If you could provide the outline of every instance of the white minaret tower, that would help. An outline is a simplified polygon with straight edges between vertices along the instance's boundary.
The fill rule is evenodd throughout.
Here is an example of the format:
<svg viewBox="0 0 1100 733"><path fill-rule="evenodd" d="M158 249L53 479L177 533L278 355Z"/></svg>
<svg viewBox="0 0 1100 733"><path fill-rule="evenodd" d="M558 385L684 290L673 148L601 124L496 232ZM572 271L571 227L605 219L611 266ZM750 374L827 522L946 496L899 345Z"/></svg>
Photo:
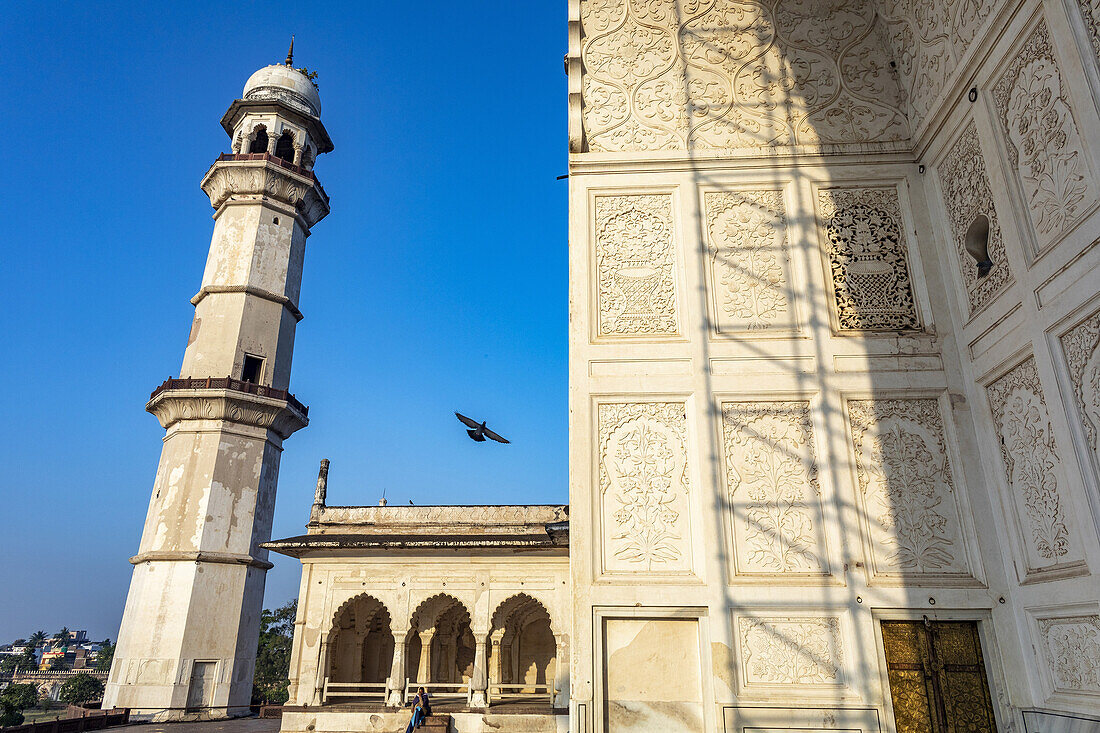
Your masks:
<svg viewBox="0 0 1100 733"><path fill-rule="evenodd" d="M215 226L201 288L192 299L195 313L179 379L170 379L154 391L146 407L167 430L139 551L131 560L134 570L103 705L131 708L136 715L160 720L233 715L248 712L266 571L271 567L261 543L270 539L282 441L308 423L307 409L289 393L292 355L306 242L313 225L329 213L328 198L311 170L317 155L334 148L319 117L321 107L317 89L308 77L291 66L293 45L284 65L270 65L254 73L220 122L231 138L233 153L220 155L201 182L215 210Z"/></svg>

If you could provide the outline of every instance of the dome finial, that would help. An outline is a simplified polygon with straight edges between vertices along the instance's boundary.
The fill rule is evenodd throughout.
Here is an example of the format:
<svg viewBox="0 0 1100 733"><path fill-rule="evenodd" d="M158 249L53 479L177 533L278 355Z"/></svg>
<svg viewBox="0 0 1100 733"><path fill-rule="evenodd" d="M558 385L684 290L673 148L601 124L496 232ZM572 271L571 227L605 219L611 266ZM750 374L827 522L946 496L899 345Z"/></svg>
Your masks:
<svg viewBox="0 0 1100 733"><path fill-rule="evenodd" d="M294 41L294 36L292 33L292 38L290 44L289 50L284 64L288 67L292 66L293 53Z"/></svg>

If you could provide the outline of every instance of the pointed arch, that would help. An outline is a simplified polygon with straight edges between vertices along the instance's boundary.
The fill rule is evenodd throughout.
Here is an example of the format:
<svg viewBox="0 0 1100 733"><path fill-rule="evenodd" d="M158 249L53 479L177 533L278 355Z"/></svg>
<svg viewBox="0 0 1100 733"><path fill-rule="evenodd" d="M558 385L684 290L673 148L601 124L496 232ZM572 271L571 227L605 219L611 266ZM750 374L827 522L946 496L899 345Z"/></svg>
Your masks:
<svg viewBox="0 0 1100 733"><path fill-rule="evenodd" d="M448 593L438 593L422 601L411 614L409 635L407 639L406 676L419 682L439 682L456 683L467 682L472 675L475 650L475 643L471 629L471 614L465 603Z"/></svg>
<svg viewBox="0 0 1100 733"><path fill-rule="evenodd" d="M275 156L289 163L293 163L295 135L291 130L283 130L277 140L274 152Z"/></svg>
<svg viewBox="0 0 1100 733"><path fill-rule="evenodd" d="M543 602L528 594L521 591L499 603L491 618L492 628L490 635L492 642L489 652L490 681L494 683L517 684L549 684L554 680L558 663L556 637L553 619Z"/></svg>
<svg viewBox="0 0 1100 733"><path fill-rule="evenodd" d="M389 674L394 652L394 639L390 629L391 615L384 603L369 593L360 593L345 601L334 613L326 637L329 649L327 675L332 682L356 682L373 683L385 681Z"/></svg>
<svg viewBox="0 0 1100 733"><path fill-rule="evenodd" d="M247 153L251 154L256 153L263 153L267 152L268 144L268 134L266 125L262 124L258 124L253 129L249 139L249 146Z"/></svg>

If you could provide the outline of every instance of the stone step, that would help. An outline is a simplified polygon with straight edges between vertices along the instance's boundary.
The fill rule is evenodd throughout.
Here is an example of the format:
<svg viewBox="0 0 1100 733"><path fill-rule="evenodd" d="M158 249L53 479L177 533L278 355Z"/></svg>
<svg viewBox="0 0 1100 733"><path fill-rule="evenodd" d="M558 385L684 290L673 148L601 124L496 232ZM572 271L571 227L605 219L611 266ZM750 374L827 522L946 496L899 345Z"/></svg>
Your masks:
<svg viewBox="0 0 1100 733"><path fill-rule="evenodd" d="M418 730L422 733L446 733L450 728L450 715L441 715L437 714L429 716Z"/></svg>

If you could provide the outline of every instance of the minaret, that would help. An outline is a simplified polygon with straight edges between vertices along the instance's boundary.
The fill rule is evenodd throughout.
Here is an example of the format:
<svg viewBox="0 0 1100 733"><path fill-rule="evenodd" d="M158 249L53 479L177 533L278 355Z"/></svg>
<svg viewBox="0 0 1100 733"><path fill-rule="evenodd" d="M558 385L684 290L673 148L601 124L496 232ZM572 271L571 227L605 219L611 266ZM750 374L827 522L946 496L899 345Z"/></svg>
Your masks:
<svg viewBox="0 0 1100 733"><path fill-rule="evenodd" d="M201 288L191 301L196 308L179 379L169 379L154 391L146 407L167 430L138 554L131 558L134 570L103 705L131 708L135 715L159 720L233 715L248 712L266 572L271 566L260 544L270 539L282 440L308 423L307 409L289 393L292 355L306 242L313 225L329 213L328 198L312 171L317 154L333 150L321 120L318 90L307 76L291 66L293 46L284 64L265 67L253 74L220 122L232 140L232 154L221 154L201 181L215 211L214 230Z"/></svg>

